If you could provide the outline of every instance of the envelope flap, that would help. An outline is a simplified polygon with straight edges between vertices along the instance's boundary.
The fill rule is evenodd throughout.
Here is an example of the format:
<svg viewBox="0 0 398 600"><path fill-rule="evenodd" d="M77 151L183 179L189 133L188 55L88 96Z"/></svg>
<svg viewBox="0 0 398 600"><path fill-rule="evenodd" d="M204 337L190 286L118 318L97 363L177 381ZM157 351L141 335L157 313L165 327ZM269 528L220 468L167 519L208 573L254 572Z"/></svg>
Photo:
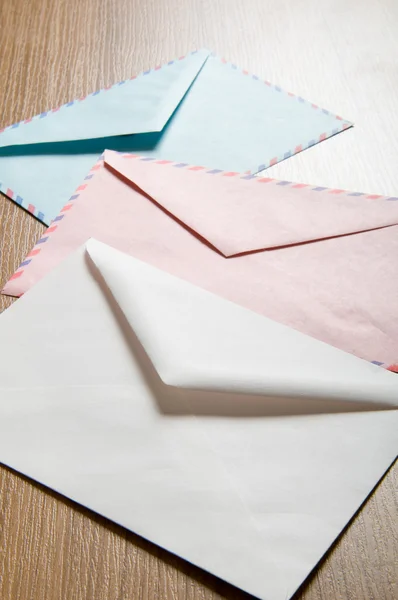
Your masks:
<svg viewBox="0 0 398 600"><path fill-rule="evenodd" d="M296 244L364 231L398 224L398 198L388 198L348 192L228 172L149 158L118 154L110 151L105 152L105 163L129 182L135 185L188 228L200 236L227 258L243 253Z"/></svg>
<svg viewBox="0 0 398 600"><path fill-rule="evenodd" d="M61 107L50 110L24 122L13 125L0 134L0 147L100 138L122 135L140 133L158 132L162 130L194 81L210 54L208 50L199 50L171 62L163 66L148 70L135 77L118 83L106 89L95 92L84 98L74 100Z"/></svg>
<svg viewBox="0 0 398 600"><path fill-rule="evenodd" d="M162 379L166 384L182 388L297 398L303 397L334 401L379 403L381 407L398 404L396 375L232 303L91 239L87 245L87 250L101 276Z"/></svg>

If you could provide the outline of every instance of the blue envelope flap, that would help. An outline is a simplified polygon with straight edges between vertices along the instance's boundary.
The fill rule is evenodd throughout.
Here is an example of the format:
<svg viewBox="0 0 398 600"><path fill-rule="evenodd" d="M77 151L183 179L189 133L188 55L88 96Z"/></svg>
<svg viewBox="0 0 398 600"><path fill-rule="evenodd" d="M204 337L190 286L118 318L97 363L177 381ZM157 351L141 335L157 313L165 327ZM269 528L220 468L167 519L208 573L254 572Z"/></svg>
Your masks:
<svg viewBox="0 0 398 600"><path fill-rule="evenodd" d="M183 58L171 61L162 67L146 71L135 77L118 83L107 89L95 92L83 99L70 102L57 109L45 112L24 123L19 123L7 128L0 136L0 147L30 144L101 138L129 134L161 131L177 107L209 57L210 52L204 49L189 54Z"/></svg>

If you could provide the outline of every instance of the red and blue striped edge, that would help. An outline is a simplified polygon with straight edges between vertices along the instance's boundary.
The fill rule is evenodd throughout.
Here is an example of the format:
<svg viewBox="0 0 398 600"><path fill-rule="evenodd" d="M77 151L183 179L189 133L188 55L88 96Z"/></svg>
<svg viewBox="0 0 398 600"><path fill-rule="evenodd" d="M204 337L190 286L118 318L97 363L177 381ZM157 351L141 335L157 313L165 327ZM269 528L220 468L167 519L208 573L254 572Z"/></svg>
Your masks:
<svg viewBox="0 0 398 600"><path fill-rule="evenodd" d="M246 174L258 173L311 147L353 126L351 123L334 114L303 98L253 74L246 70L240 68L235 64L213 53L212 52L211 56L218 59L226 66L254 80L264 84L270 87L281 94L286 94L290 97L298 102L306 104L310 106L315 110L319 110L328 115L336 117L336 127L329 131L320 134L317 139L311 139L261 164L253 171L247 171ZM0 134L9 129L13 129L30 122L35 119L41 119L49 116L61 110L69 108L79 102L83 101L90 96L95 96L122 85L129 81L148 75L162 68L165 68L198 52L198 49L166 63L144 71L125 80L123 80L82 97L73 100L53 109L48 110L32 117L6 127L0 130ZM0 182L0 192L7 196L22 208L47 225L49 220L45 214L27 200L23 198L16 192Z"/></svg>
<svg viewBox="0 0 398 600"><path fill-rule="evenodd" d="M38 219L46 224L47 219L44 213L38 210L39 209L24 199L12 190L0 182L0 192L15 202L15 203Z"/></svg>
<svg viewBox="0 0 398 600"><path fill-rule="evenodd" d="M278 85L274 84L267 80L262 79L246 70L240 68L235 64L221 57L217 57L224 64L250 78L261 83L265 84L279 93L287 95L298 102L310 106L313 110L318 110L336 119L336 125L332 130L321 133L318 137L307 141L294 147L279 155L274 157L259 165L254 171L250 171L250 173L258 173L311 147L347 129L354 127L352 123L333 113L295 94L284 89ZM214 53L212 56L216 56Z"/></svg>
<svg viewBox="0 0 398 600"><path fill-rule="evenodd" d="M81 185L79 185L75 192L69 199L60 212L54 219L43 235L28 254L24 260L19 266L15 273L8 279L11 281L20 278L23 274L27 266L31 263L33 258L39 254L42 248L42 245L46 243L51 235L57 230L60 221L62 221L67 213L72 209L75 201L87 187L89 182L94 176L96 172L102 168L103 164L103 153L95 165L91 169Z"/></svg>
<svg viewBox="0 0 398 600"><path fill-rule="evenodd" d="M388 364L377 361L371 361L373 365L379 366L394 373L398 374L398 363L395 363L390 365L386 365Z"/></svg>
<svg viewBox="0 0 398 600"><path fill-rule="evenodd" d="M369 199L383 199L387 201L398 201L398 197L389 197L381 195L352 192L319 186L312 186L308 184L291 182L268 177L261 177L251 174L246 174L216 169L207 169L206 167L191 165L187 163L181 163L165 160L159 160L153 157L143 157L139 155L125 153L120 155L126 159L134 159L149 162L153 162L158 165L167 165L174 168L185 169L195 172L201 171L213 176L234 177L250 182L258 184L272 184L280 186L288 186L296 190L307 188L314 192L319 193L337 194L346 193L350 196L359 197L363 197ZM83 183L79 186L55 219L24 260L19 266L15 273L10 277L9 281L19 279L25 271L25 269L40 252L43 246L57 229L59 224L74 206L75 202L86 189L97 172L103 167L104 161L104 154L102 154L97 162L84 179ZM386 365L388 364L375 360L371 363L396 373L398 373L398 364Z"/></svg>

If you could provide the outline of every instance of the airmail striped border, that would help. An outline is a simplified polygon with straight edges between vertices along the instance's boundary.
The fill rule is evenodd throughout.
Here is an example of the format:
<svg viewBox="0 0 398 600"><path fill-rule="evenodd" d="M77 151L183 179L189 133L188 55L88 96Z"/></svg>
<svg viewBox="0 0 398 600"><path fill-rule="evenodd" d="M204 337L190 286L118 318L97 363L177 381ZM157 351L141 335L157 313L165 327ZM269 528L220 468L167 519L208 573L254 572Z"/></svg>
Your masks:
<svg viewBox="0 0 398 600"><path fill-rule="evenodd" d="M352 127L352 124L346 121L338 121L339 117L336 117L336 127L329 131L321 134L317 138L309 140L306 142L297 146L278 156L272 158L266 162L257 166L254 173L258 173L283 161L299 153L316 145L316 144L334 136Z"/></svg>
<svg viewBox="0 0 398 600"><path fill-rule="evenodd" d="M332 113L326 109L320 107L316 104L309 101L291 92L285 90L281 87L272 83L268 80L264 80L246 70L240 68L235 64L229 61L224 58L220 58L221 62L230 68L246 76L251 79L264 84L281 94L285 94L301 104L305 104L311 107L312 109L317 110L327 115L334 116L336 120L336 125L332 130L322 133L316 138L307 141L288 150L282 154L271 158L256 167L251 173L258 173L311 147L353 126L351 122L345 120L341 117Z"/></svg>
<svg viewBox="0 0 398 600"><path fill-rule="evenodd" d="M159 165L167 165L173 168L186 169L190 171L203 171L209 175L216 175L224 177L236 177L243 180L252 181L256 183L268 184L272 184L280 186L287 186L296 189L308 188L312 191L317 192L322 192L336 195L344 193L350 196L362 197L369 199L381 199L391 201L398 201L398 197L392 196L391 197L377 194L368 194L360 192L351 192L346 190L331 188L320 186L314 186L309 184L287 181L269 177L261 177L260 174L243 173L222 170L218 169L211 169L201 166L195 166L187 163L183 163L165 160L160 160L153 157L147 157L139 155L125 153L121 156L126 159L134 159L153 163Z"/></svg>
<svg viewBox="0 0 398 600"><path fill-rule="evenodd" d="M15 202L15 203L41 221L45 221L46 219L45 215L40 211L39 211L37 207L26 201L20 196L15 192L0 182L0 192Z"/></svg>

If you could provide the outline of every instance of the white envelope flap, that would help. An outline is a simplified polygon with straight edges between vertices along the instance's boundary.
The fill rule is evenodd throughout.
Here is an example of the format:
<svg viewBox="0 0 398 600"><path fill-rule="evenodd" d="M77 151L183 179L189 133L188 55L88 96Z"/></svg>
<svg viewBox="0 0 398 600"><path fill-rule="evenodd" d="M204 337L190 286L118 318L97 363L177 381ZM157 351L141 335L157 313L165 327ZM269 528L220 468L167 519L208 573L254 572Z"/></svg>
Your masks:
<svg viewBox="0 0 398 600"><path fill-rule="evenodd" d="M239 306L91 239L87 245L88 252L113 296L155 367L161 379L168 385L195 390L206 390L299 398L333 399L345 402L368 402L398 405L398 382L395 375L376 366Z"/></svg>

